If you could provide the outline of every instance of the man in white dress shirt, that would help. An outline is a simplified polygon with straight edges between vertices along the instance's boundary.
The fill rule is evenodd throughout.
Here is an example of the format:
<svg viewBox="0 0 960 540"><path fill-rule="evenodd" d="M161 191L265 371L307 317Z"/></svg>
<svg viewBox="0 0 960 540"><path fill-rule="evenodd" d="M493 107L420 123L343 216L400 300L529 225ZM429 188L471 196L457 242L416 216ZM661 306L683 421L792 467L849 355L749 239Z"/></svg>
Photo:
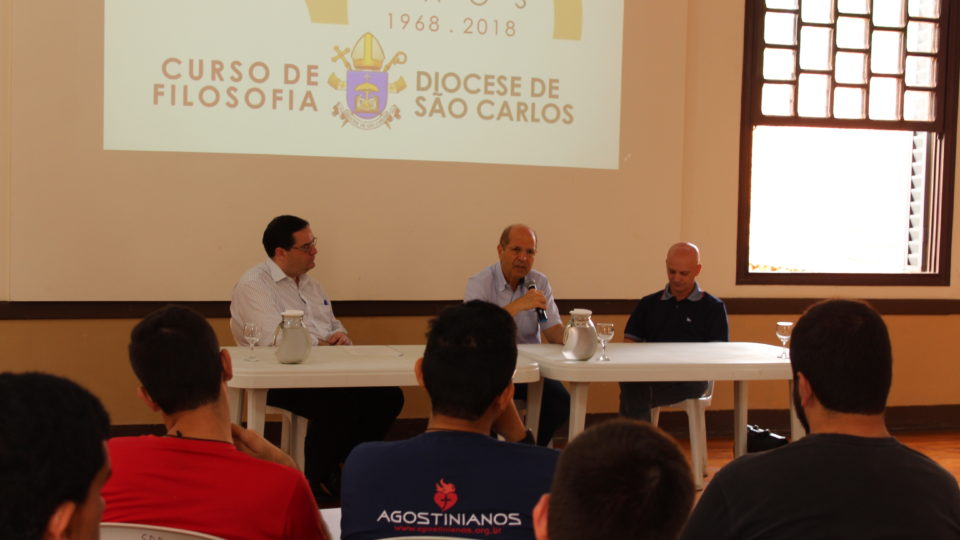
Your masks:
<svg viewBox="0 0 960 540"><path fill-rule="evenodd" d="M231 305L231 330L238 345L248 345L243 333L244 323L256 323L263 336L257 345L271 346L283 311L292 309L304 311L304 322L315 345L352 345L345 327L335 318L330 300L322 287L307 274L315 265L317 239L313 234L307 221L294 216L285 215L272 219L263 233L263 245L269 259L247 271L234 287ZM305 444L305 473L319 502L335 504L339 494L339 476L340 466L353 447L361 442L382 439L403 406L403 391L395 387L365 388L272 389L268 393L267 404L287 409L310 420Z"/></svg>

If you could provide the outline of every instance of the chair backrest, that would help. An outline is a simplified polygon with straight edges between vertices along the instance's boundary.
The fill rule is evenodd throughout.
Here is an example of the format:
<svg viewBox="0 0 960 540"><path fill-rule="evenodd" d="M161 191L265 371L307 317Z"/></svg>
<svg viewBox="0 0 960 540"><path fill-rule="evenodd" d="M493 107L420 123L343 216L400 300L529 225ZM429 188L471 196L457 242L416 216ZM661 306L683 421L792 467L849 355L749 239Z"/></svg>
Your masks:
<svg viewBox="0 0 960 540"><path fill-rule="evenodd" d="M709 406L710 399L712 399L712 395L714 390L714 385L715 381L710 380L712 381L708 381L708 386L704 393L699 399L706 401Z"/></svg>
<svg viewBox="0 0 960 540"><path fill-rule="evenodd" d="M698 397L655 408L652 412L652 419L651 423L656 426L658 424L657 419L658 418L660 409L682 409L686 410L688 402L692 400L700 402L704 407L712 405L712 397L714 390L715 381L708 381L707 386L703 394Z"/></svg>
<svg viewBox="0 0 960 540"><path fill-rule="evenodd" d="M326 508L320 509L320 513L330 535L330 540L340 540L341 534L341 507L335 507L333 508Z"/></svg>
<svg viewBox="0 0 960 540"><path fill-rule="evenodd" d="M125 523L103 522L100 526L100 540L195 540L199 539L214 540L224 540L222 538L198 532L174 528L152 525Z"/></svg>

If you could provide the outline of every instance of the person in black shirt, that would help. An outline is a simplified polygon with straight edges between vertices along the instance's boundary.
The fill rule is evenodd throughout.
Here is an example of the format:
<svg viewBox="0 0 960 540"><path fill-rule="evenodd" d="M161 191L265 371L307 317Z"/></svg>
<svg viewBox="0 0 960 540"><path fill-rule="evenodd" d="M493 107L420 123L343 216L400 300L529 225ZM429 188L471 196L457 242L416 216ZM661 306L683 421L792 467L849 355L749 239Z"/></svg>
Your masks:
<svg viewBox="0 0 960 540"><path fill-rule="evenodd" d="M691 243L676 243L668 249L666 260L666 268L669 281L664 289L641 299L629 319L624 332L626 342L694 342L729 341L729 333L725 305L721 300L701 290L696 280L702 268L699 248ZM650 422L652 408L675 403L702 395L708 384L704 381L686 382L620 382L620 415Z"/></svg>
<svg viewBox="0 0 960 540"><path fill-rule="evenodd" d="M887 329L879 314L863 302L836 299L821 302L808 309L795 326L790 345L790 360L793 373L794 406L809 435L786 446L738 458L716 473L692 513L683 534L684 540L848 538L866 539L895 538L926 539L960 538L960 490L954 477L928 457L897 442L885 427L885 407L892 380L892 351Z"/></svg>

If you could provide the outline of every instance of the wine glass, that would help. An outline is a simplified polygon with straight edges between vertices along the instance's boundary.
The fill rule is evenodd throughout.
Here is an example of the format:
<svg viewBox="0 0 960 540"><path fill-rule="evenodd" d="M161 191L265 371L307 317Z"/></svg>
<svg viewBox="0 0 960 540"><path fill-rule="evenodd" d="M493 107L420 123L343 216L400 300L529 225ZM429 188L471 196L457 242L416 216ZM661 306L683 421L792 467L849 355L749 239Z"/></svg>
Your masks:
<svg viewBox="0 0 960 540"><path fill-rule="evenodd" d="M256 323L244 323L243 332L244 339L246 340L250 348L250 355L244 359L247 361L254 362L258 360L257 359L254 353L254 348L261 338L261 329Z"/></svg>
<svg viewBox="0 0 960 540"><path fill-rule="evenodd" d="M789 353L787 344L790 339L794 323L785 321L777 322L776 334L783 346L783 352L777 357L781 359L789 359Z"/></svg>
<svg viewBox="0 0 960 540"><path fill-rule="evenodd" d="M601 354L597 361L609 361L610 359L606 354L606 345L614 336L614 323L596 323L597 335L601 345Z"/></svg>

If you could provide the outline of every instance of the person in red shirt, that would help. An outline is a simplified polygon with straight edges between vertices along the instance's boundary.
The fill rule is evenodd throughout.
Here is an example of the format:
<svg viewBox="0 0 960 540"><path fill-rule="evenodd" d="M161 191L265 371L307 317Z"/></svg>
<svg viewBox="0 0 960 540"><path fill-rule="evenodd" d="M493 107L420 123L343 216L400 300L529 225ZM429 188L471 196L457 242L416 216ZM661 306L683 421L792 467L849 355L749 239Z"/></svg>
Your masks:
<svg viewBox="0 0 960 540"><path fill-rule="evenodd" d="M116 437L107 443L114 472L102 492L107 505L102 520L176 527L233 539L312 539L327 540L329 536L319 514L309 485L290 457L252 431L231 424L225 385L232 375L231 359L226 350L221 350L212 328L200 314L182 306L168 306L149 315L134 328L128 350L132 366L141 384L137 392L149 408L160 413L167 431L164 436Z"/></svg>

